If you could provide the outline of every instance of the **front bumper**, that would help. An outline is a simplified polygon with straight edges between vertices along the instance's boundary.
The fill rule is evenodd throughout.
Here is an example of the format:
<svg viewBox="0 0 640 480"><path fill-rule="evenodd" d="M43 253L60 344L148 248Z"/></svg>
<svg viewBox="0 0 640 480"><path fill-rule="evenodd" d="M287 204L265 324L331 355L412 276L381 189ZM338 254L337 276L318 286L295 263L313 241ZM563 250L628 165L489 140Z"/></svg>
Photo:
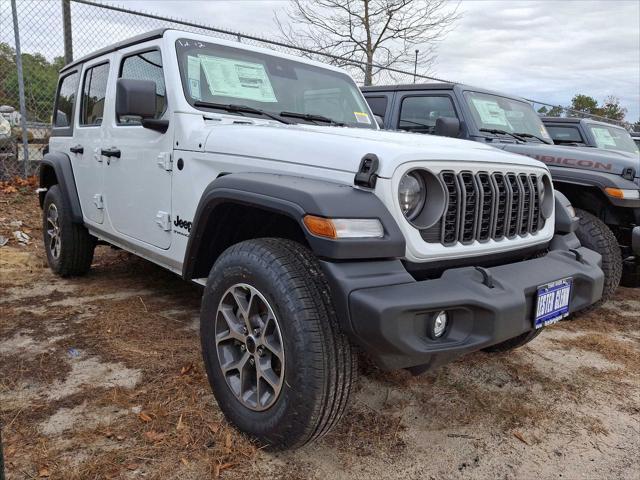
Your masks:
<svg viewBox="0 0 640 480"><path fill-rule="evenodd" d="M601 299L604 277L600 267L601 255L586 248L572 245L560 236L556 236L551 244L551 251L544 257L488 268L494 284L492 289L483 284L483 275L473 267L447 269L438 279L416 281L404 271L401 262L379 262L378 266L363 264L322 264L329 280L339 314L349 317L345 328L351 339L373 357L382 368L393 369L421 366L431 368L450 362L458 356L503 342L533 329L534 303L538 286L567 277L573 278L570 306L571 313L586 307ZM443 310L449 313L449 325L443 338L433 340L427 336L427 325L433 314ZM578 256L568 248L575 248L579 252Z"/></svg>

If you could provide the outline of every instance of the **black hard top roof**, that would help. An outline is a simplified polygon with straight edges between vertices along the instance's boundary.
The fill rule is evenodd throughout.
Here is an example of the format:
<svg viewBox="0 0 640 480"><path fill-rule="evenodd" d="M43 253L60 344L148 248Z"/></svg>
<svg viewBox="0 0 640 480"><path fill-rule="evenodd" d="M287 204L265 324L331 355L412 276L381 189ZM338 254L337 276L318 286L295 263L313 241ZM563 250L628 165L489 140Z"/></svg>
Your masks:
<svg viewBox="0 0 640 480"><path fill-rule="evenodd" d="M162 37L169 28L163 28L147 32L108 46L91 53L64 66L60 71L63 72L69 69L92 59L133 45Z"/></svg>
<svg viewBox="0 0 640 480"><path fill-rule="evenodd" d="M399 91L422 90L436 89L443 90L453 89L456 84L452 83L437 82L437 83L404 84L398 85L389 85L369 86L361 87L362 92L388 91Z"/></svg>
<svg viewBox="0 0 640 480"><path fill-rule="evenodd" d="M589 118L573 117L550 117L546 116L541 118L544 123L574 124L577 124L584 121L586 123L602 125L617 128L624 128L622 126L610 123Z"/></svg>

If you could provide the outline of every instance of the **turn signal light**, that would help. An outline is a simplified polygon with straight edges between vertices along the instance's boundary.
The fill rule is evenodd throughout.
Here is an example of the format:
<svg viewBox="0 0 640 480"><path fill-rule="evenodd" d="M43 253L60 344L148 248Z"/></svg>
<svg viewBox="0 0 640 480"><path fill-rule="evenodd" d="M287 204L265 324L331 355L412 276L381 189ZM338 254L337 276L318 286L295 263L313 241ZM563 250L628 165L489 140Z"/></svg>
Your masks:
<svg viewBox="0 0 640 480"><path fill-rule="evenodd" d="M306 215L303 220L306 227L314 235L326 238L335 239L377 238L384 238L384 230L381 223L378 219L331 219L310 215Z"/></svg>
<svg viewBox="0 0 640 480"><path fill-rule="evenodd" d="M615 198L624 199L640 199L640 190L628 189L622 189L610 187L606 187L605 191L608 195Z"/></svg>

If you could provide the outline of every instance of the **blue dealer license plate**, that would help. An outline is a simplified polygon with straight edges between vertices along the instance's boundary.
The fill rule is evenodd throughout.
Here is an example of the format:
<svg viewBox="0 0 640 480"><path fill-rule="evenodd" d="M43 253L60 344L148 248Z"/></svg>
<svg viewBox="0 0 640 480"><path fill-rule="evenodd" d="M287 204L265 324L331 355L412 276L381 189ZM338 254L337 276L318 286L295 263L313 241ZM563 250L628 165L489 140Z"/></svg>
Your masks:
<svg viewBox="0 0 640 480"><path fill-rule="evenodd" d="M566 278L538 287L534 325L536 329L555 323L568 315L572 283L572 278Z"/></svg>

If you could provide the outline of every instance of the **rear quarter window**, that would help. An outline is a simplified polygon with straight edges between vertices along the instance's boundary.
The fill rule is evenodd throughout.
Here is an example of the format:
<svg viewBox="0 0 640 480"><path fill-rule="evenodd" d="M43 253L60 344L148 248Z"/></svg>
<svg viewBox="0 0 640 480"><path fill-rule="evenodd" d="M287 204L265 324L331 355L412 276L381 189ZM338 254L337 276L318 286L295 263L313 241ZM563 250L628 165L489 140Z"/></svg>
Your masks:
<svg viewBox="0 0 640 480"><path fill-rule="evenodd" d="M75 106L79 80L79 72L74 72L61 78L55 102L53 118L53 128L66 128L71 129L73 121L73 114Z"/></svg>

